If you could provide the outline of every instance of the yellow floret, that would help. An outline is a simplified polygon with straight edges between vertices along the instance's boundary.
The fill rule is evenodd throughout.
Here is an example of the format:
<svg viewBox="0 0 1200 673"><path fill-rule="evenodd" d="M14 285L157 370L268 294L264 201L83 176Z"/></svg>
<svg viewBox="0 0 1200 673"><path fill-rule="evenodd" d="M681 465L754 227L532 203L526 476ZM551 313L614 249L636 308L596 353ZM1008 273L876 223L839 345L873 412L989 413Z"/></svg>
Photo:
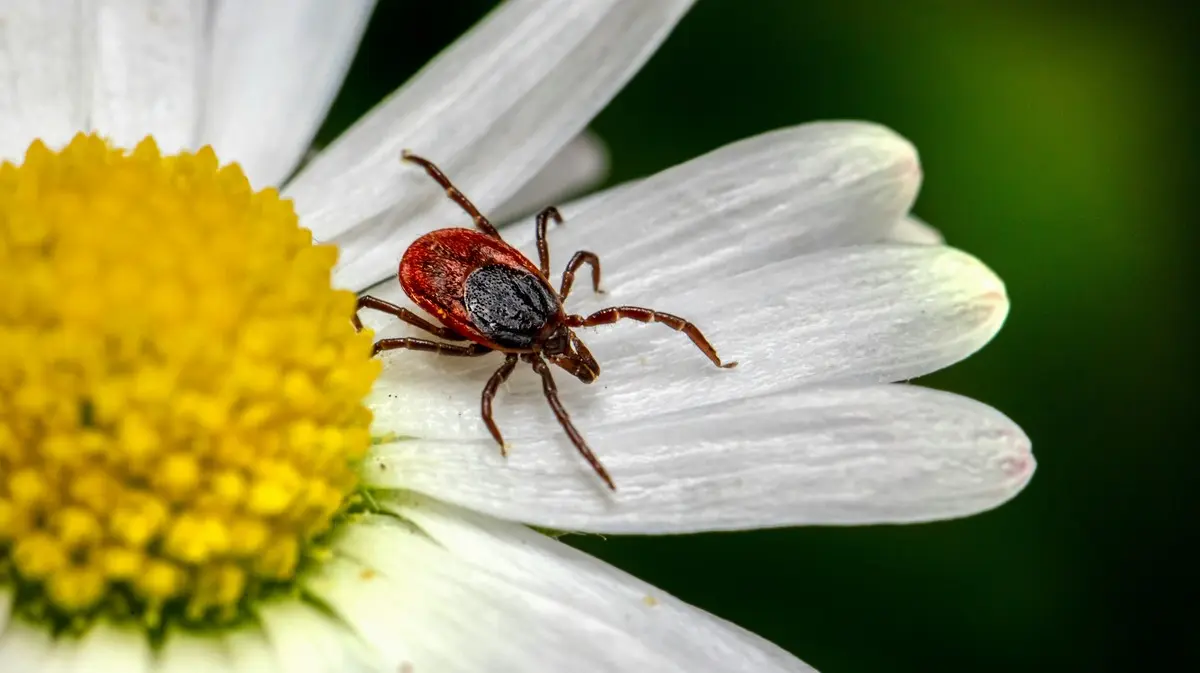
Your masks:
<svg viewBox="0 0 1200 673"><path fill-rule="evenodd" d="M220 166L211 148L164 158L151 138L129 152L112 148L96 135L80 135L58 153L35 141L21 165L0 164L0 387L0 584L17 584L19 600L38 604L30 612L73 621L110 610L152 622L165 613L179 614L186 623L230 620L265 590L290 583L305 558L321 556L313 541L327 533L358 487L358 463L368 450L370 414L362 402L379 370L370 356L370 334L356 334L350 324L354 295L330 288L330 273L337 254L299 227L291 205L273 190L253 191L237 165Z"/></svg>

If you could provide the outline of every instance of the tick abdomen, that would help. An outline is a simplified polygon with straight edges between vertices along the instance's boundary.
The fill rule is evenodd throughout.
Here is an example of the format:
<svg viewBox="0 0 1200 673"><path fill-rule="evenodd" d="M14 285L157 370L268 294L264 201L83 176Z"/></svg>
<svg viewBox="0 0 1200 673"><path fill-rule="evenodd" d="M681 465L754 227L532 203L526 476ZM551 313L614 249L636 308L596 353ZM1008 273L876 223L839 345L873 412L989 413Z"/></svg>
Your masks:
<svg viewBox="0 0 1200 673"><path fill-rule="evenodd" d="M506 348L527 349L533 346L542 329L558 313L558 301L544 280L522 268L498 265L487 265L474 270L465 281L464 302L472 321L479 330L496 344Z"/></svg>

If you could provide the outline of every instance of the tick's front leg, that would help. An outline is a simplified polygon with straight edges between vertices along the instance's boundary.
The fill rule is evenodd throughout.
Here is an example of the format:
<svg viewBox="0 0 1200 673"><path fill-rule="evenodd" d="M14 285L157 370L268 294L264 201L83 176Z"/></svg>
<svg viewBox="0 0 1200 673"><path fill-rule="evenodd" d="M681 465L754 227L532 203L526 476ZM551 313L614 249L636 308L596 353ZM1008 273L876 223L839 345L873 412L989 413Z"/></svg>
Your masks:
<svg viewBox="0 0 1200 673"><path fill-rule="evenodd" d="M469 199L456 187L452 183L439 167L428 160L404 150L402 154L402 160L416 164L424 168L428 175L444 189L447 196L472 218L478 229L486 235L499 239L501 238L497 230Z"/></svg>

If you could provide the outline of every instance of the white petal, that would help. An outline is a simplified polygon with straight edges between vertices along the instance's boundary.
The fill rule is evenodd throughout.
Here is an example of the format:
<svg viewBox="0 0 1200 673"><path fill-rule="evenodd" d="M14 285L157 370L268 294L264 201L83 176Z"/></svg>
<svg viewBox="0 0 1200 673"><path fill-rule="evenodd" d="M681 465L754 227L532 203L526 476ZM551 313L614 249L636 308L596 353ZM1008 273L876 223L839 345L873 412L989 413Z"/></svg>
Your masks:
<svg viewBox="0 0 1200 673"><path fill-rule="evenodd" d="M200 635L185 631L177 631L169 633L157 655L154 669L154 673L195 673L199 671L224 671L229 668L230 660L223 641L215 635Z"/></svg>
<svg viewBox="0 0 1200 673"><path fill-rule="evenodd" d="M50 658L55 643L44 627L32 625L23 620L13 619L0 636L0 671L38 671L40 666Z"/></svg>
<svg viewBox="0 0 1200 673"><path fill-rule="evenodd" d="M433 635L412 620L421 618L424 606L419 602L393 592L383 592L378 573L374 568L358 565L344 559L335 559L324 564L310 581L308 589L353 629L357 636L367 642L388 667L401 670L404 665L411 666L414 649Z"/></svg>
<svg viewBox="0 0 1200 673"><path fill-rule="evenodd" d="M151 661L150 647L145 634L133 628L121 627L102 622L93 626L81 639L75 655L73 672L78 673L94 673L105 670L123 673L146 673L149 669Z"/></svg>
<svg viewBox="0 0 1200 673"><path fill-rule="evenodd" d="M319 240L335 240L343 250L335 280L341 286L361 289L387 276L406 243L438 223L467 222L423 172L398 160L402 149L408 148L438 163L481 209L488 212L512 196L572 140L636 72L690 6L692 0L595 0L566 3L549 0L521 0L505 3L314 159L288 187L302 221Z"/></svg>
<svg viewBox="0 0 1200 673"><path fill-rule="evenodd" d="M45 657L40 660L36 669L36 673L70 673L74 670L78 670L75 666L75 658L78 651L79 642L74 636L57 636L54 640ZM10 669L0 669L6 671Z"/></svg>
<svg viewBox="0 0 1200 673"><path fill-rule="evenodd" d="M371 658L363 643L355 639L339 621L295 600L264 605L259 612L265 631L273 646L280 670L289 673L364 673L386 669Z"/></svg>
<svg viewBox="0 0 1200 673"><path fill-rule="evenodd" d="M946 247L874 245L835 249L780 262L730 278L659 294L652 287L628 294L613 286L606 303L647 305L694 320L725 359L740 361L737 369L718 370L682 335L659 325L622 324L578 331L602 367L599 381L587 387L558 372L561 398L580 428L586 429L808 385L842 385L906 380L946 367L981 348L998 330L1009 308L1003 285L993 273L973 257ZM478 414L480 393L489 374L501 363L500 357L446 358L423 353L396 351L383 354L384 371L368 401L374 410L377 431L432 439L488 436ZM522 365L498 397L494 413L507 440L561 433L547 408L536 378Z"/></svg>
<svg viewBox="0 0 1200 673"><path fill-rule="evenodd" d="M671 533L792 526L913 522L965 516L993 508L1013 497L1029 481L1035 466L1028 439L1016 424L988 406L948 393L897 385L841 389L803 389L626 423L584 428L586 437L615 480L619 491L609 495L560 433L515 443L507 460L497 458L495 445L483 440L471 442L404 440L377 447L366 468L369 482L414 490L494 516L562 530L620 533Z"/></svg>
<svg viewBox="0 0 1200 673"><path fill-rule="evenodd" d="M944 243L944 238L939 231L915 216L910 214L897 221L885 239L894 242L921 245L938 245Z"/></svg>
<svg viewBox="0 0 1200 673"><path fill-rule="evenodd" d="M211 143L222 158L239 162L255 187L278 185L288 176L304 154L339 89L376 2L372 0L274 0L247 2L221 1L214 21L213 54L202 141Z"/></svg>
<svg viewBox="0 0 1200 673"><path fill-rule="evenodd" d="M0 586L0 635L2 635L9 622L13 605L14 597L13 592L9 589Z"/></svg>
<svg viewBox="0 0 1200 673"><path fill-rule="evenodd" d="M589 132L585 132L570 142L539 172L523 187L503 204L488 215L495 223L508 222L530 215L546 206L561 203L597 185L606 177L609 167L609 157L606 147L600 138Z"/></svg>
<svg viewBox="0 0 1200 673"><path fill-rule="evenodd" d="M164 153L193 147L200 116L202 78L207 49L208 3L191 0L97 0L94 8L96 25L90 105L90 128L112 139L118 146L131 147L151 133Z"/></svg>
<svg viewBox="0 0 1200 673"><path fill-rule="evenodd" d="M810 124L768 133L732 144L636 183L626 184L561 208L567 223L551 231L552 264L560 266L573 250L586 249L599 254L604 272L604 286L616 292L601 298L592 297L584 271L571 298L572 311L619 297L627 303L640 293L648 300L701 283L718 283L749 270L818 250L882 239L910 207L920 183L919 165L912 145L887 129L869 124L843 122ZM535 259L534 228L531 224L506 228L506 239ZM369 290L368 294L408 303L394 278ZM377 330L395 321L372 312L364 312L364 322Z"/></svg>
<svg viewBox="0 0 1200 673"><path fill-rule="evenodd" d="M394 613L392 637L405 639L412 645L407 660L412 671L450 672L625 671L742 671L758 673L812 670L771 644L579 552L522 527L475 517L427 500L392 505L397 515L416 523L429 538L408 532L400 523L377 517L349 530L339 543L339 550L359 563L334 562L315 583L335 610L383 609Z"/></svg>
<svg viewBox="0 0 1200 673"><path fill-rule="evenodd" d="M826 122L782 129L742 140L651 177L609 199L599 198L563 212L568 224L555 230L552 241L559 267L577 248L597 252L605 269L605 286L622 292L661 295L665 289L683 287L703 281L713 282L808 252L876 240L913 204L922 177L914 147L887 128L858 122ZM534 227L529 226L507 234L512 243L534 254Z"/></svg>
<svg viewBox="0 0 1200 673"><path fill-rule="evenodd" d="M87 87L90 79L89 64L84 57L92 33L93 19L75 0L5 0L0 29L0 160L21 160L29 144L36 138L41 138L52 148L62 146L76 133L86 128L90 92Z"/></svg>
<svg viewBox="0 0 1200 673"><path fill-rule="evenodd" d="M230 660L230 673L273 673L277 671L284 673L291 673L281 667L272 647L264 633L255 625L248 625L222 634L222 639Z"/></svg>

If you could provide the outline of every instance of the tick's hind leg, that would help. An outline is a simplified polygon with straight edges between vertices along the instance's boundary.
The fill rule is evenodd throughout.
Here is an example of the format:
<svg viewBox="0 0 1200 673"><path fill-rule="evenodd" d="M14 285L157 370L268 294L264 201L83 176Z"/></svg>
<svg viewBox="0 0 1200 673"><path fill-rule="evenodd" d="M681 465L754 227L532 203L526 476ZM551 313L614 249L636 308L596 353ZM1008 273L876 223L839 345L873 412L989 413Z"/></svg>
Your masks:
<svg viewBox="0 0 1200 673"><path fill-rule="evenodd" d="M448 197L456 203L474 220L475 224L483 233L498 239L501 237L496 229L490 222L466 196L452 184L448 177L434 164L430 161L404 150L401 155L403 160L422 166L430 177L434 179L445 191Z"/></svg>
<svg viewBox="0 0 1200 673"><path fill-rule="evenodd" d="M552 377L549 367L541 357L535 354L528 354L525 358L542 379L544 394L550 406L558 421L578 451L597 474L611 490L616 491L615 484L601 462L590 449L582 436L570 420L569 415L559 400L556 385Z"/></svg>
<svg viewBox="0 0 1200 673"><path fill-rule="evenodd" d="M584 318L569 315L568 324L573 327L583 327L610 324L623 319L631 319L646 323L661 323L676 331L683 332L717 367L730 368L737 366L737 362L722 363L712 345L694 324L680 317L646 308L627 306L604 308Z"/></svg>
<svg viewBox="0 0 1200 673"><path fill-rule="evenodd" d="M500 432L493 418L492 404L499 387L508 379L514 369L518 359L516 354L508 354L504 363L491 377L483 390L481 406L483 420L489 431L500 447L502 457L507 455L507 449Z"/></svg>
<svg viewBox="0 0 1200 673"><path fill-rule="evenodd" d="M405 337L407 338L391 338L378 340L373 346L372 355L385 351L404 349L427 352L433 352L441 355L465 357L481 356L493 351L489 348L478 344L463 345L447 344L429 340Z"/></svg>
<svg viewBox="0 0 1200 673"><path fill-rule="evenodd" d="M596 254L588 251L577 251L573 256L564 271L562 277L561 287L559 292L560 300L565 301L572 287L577 270L585 264L590 265L592 272L593 290L597 293L604 293L600 288L600 281L601 275L600 262Z"/></svg>
<svg viewBox="0 0 1200 673"><path fill-rule="evenodd" d="M463 342L464 338L448 328L435 325L426 320L409 310L373 296L363 295L358 298L355 312L352 318L352 322L357 332L364 328L357 311L367 308L373 309L393 316L407 323L444 339Z"/></svg>

